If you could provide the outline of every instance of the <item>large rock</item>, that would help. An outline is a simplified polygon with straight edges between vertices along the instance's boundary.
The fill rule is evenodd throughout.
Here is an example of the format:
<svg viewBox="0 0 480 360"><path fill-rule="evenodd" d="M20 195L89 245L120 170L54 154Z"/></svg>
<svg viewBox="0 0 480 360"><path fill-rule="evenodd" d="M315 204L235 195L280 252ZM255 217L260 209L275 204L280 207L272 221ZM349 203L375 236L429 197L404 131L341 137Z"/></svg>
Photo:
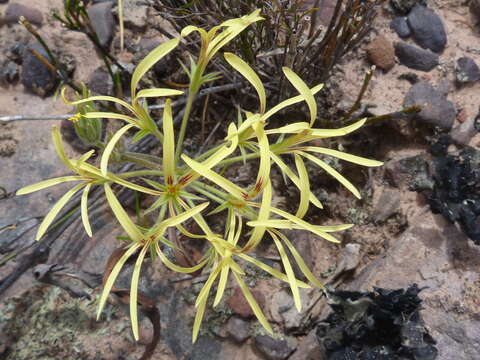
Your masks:
<svg viewBox="0 0 480 360"><path fill-rule="evenodd" d="M48 55L40 44L34 44L27 47L24 52L22 63L21 82L27 89L40 96L44 97L50 94L56 86L58 79L56 73L36 56L39 55L43 57L48 63L49 59Z"/></svg>
<svg viewBox="0 0 480 360"><path fill-rule="evenodd" d="M123 13L125 25L136 30L140 30L144 29L147 25L148 16L148 5L141 1L135 0L123 0Z"/></svg>
<svg viewBox="0 0 480 360"><path fill-rule="evenodd" d="M112 11L113 2L100 2L88 7L87 12L93 28L98 37L100 44L105 47L109 46L114 34L115 28L115 20Z"/></svg>
<svg viewBox="0 0 480 360"><path fill-rule="evenodd" d="M439 216L418 209L412 216L415 220L407 231L388 249L386 254L368 265L365 269L347 288L356 291L371 291L373 286L395 289L408 287L415 282L420 288L426 287L419 296L423 299L422 316L430 333L437 342L439 354L436 360L470 360L477 359L480 352L480 321L478 300L480 296L480 275L478 271L480 264L480 248L474 245L453 225L446 222Z"/></svg>
<svg viewBox="0 0 480 360"><path fill-rule="evenodd" d="M434 53L428 50L422 49L416 46L408 44L404 42L396 42L395 45L395 54L399 60L401 64L413 69L427 72L431 70L438 65L439 57Z"/></svg>
<svg viewBox="0 0 480 360"><path fill-rule="evenodd" d="M423 47L431 50L437 53L441 53L445 48L447 41L447 37L443 23L439 16L431 9L421 5L416 5L408 15L407 20L414 38L419 45Z"/></svg>
<svg viewBox="0 0 480 360"><path fill-rule="evenodd" d="M421 106L422 110L416 114L416 118L421 122L429 125L433 127L438 127L443 130L450 130L456 117L456 109L452 102L448 100L444 94L437 90L430 84L427 82L418 82L410 88L404 99L404 107Z"/></svg>
<svg viewBox="0 0 480 360"><path fill-rule="evenodd" d="M479 130L475 126L475 118L471 118L455 127L450 134L453 141L458 145L464 146L468 145L471 139L477 134Z"/></svg>

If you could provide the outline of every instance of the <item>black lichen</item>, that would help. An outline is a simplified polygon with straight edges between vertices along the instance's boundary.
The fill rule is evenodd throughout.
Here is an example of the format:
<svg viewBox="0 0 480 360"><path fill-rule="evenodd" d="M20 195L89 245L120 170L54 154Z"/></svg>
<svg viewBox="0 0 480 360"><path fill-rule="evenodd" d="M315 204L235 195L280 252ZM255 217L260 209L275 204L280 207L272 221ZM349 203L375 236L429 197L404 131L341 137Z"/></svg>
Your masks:
<svg viewBox="0 0 480 360"><path fill-rule="evenodd" d="M406 289L389 290L375 287L373 292L364 293L360 292L340 291L330 292L329 301L333 311L317 328L317 339L325 348L327 359L332 360L379 360L434 360L437 356L437 351L434 340L425 328L419 311L422 300L417 296L421 290L415 284Z"/></svg>
<svg viewBox="0 0 480 360"><path fill-rule="evenodd" d="M432 192L428 198L432 213L441 213L446 219L452 223L458 222L466 235L475 242L475 244L480 245L480 223L477 219L480 214L480 152L472 148L466 148L458 153L448 153L447 150L451 140L448 136L442 136L429 148L433 158L434 173L433 177L435 185Z"/></svg>

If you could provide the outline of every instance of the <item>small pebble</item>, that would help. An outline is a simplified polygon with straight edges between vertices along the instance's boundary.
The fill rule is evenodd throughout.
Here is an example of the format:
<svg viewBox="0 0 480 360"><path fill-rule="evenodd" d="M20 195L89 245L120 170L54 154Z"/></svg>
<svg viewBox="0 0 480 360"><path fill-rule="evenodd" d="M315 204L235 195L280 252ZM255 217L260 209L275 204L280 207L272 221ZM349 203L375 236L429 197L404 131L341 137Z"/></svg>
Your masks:
<svg viewBox="0 0 480 360"><path fill-rule="evenodd" d="M366 48L367 56L370 61L375 65L383 70L387 71L394 67L395 63L395 51L393 46L391 42L387 40L383 35L378 35Z"/></svg>
<svg viewBox="0 0 480 360"><path fill-rule="evenodd" d="M468 57L462 57L457 60L455 71L456 75L456 80L459 85L462 85L475 82L480 80L480 70L477 64L472 58Z"/></svg>

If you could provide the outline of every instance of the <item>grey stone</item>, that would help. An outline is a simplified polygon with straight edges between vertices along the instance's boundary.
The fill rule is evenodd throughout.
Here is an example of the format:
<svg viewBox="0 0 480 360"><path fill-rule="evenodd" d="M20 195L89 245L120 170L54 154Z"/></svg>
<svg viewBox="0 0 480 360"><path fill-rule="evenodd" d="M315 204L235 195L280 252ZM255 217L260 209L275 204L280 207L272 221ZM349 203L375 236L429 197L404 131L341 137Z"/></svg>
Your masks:
<svg viewBox="0 0 480 360"><path fill-rule="evenodd" d="M429 171L430 166L429 163L424 155L419 155L411 157L407 157L400 159L389 160L384 166L387 179L396 187L404 187L408 186L417 179L426 179L430 178ZM432 184L431 183L433 189L433 182Z"/></svg>
<svg viewBox="0 0 480 360"><path fill-rule="evenodd" d="M411 31L407 22L406 17L401 16L397 17L396 17L391 21L390 26L397 34L397 35L403 39L403 38L407 38L411 35Z"/></svg>
<svg viewBox="0 0 480 360"><path fill-rule="evenodd" d="M412 45L402 42L396 42L395 45L395 54L399 60L401 64L402 64L412 69L428 72L438 65L438 61L439 59L438 55L434 53L429 50L422 49L416 46Z"/></svg>
<svg viewBox="0 0 480 360"><path fill-rule="evenodd" d="M421 106L422 110L414 116L422 123L427 124L433 127L438 127L444 130L450 130L456 117L456 109L452 102L448 100L444 95L427 82L418 82L412 86L406 95L404 101L404 107Z"/></svg>
<svg viewBox="0 0 480 360"><path fill-rule="evenodd" d="M469 9L473 16L477 18L477 20L480 19L480 0L470 0Z"/></svg>
<svg viewBox="0 0 480 360"><path fill-rule="evenodd" d="M141 1L135 0L123 0L123 14L125 26L132 28L136 30L141 30L145 29L147 25L148 16L148 5Z"/></svg>
<svg viewBox="0 0 480 360"><path fill-rule="evenodd" d="M398 190L388 189L383 189L381 194L376 201L374 205L373 216L374 222L379 223L383 222L395 214L398 210L400 206L400 194Z"/></svg>
<svg viewBox="0 0 480 360"><path fill-rule="evenodd" d="M447 41L447 37L443 23L439 16L431 9L417 4L414 7L408 15L407 20L413 36L416 42L421 46L440 54L445 48Z"/></svg>
<svg viewBox="0 0 480 360"><path fill-rule="evenodd" d="M393 8L397 11L403 14L408 14L413 7L418 4L426 5L427 0L390 0L390 2Z"/></svg>
<svg viewBox="0 0 480 360"><path fill-rule="evenodd" d="M477 64L472 58L468 57L462 57L457 60L455 71L457 83L461 85L475 82L480 80L480 70Z"/></svg>
<svg viewBox="0 0 480 360"><path fill-rule="evenodd" d="M103 95L112 95L113 84L112 80L108 72L101 68L97 68L96 70L92 72L88 81L88 87L94 94Z"/></svg>
<svg viewBox="0 0 480 360"><path fill-rule="evenodd" d="M231 339L238 343L242 343L246 341L250 336L250 323L236 316L232 316L228 321L226 325L226 330Z"/></svg>
<svg viewBox="0 0 480 360"><path fill-rule="evenodd" d="M297 340L294 338L288 337L284 339L276 339L266 335L259 335L254 337L254 346L263 357L268 360L285 360L296 350L297 346Z"/></svg>
<svg viewBox="0 0 480 360"><path fill-rule="evenodd" d="M36 25L41 26L43 22L43 17L42 13L38 10L34 8L28 7L21 4L13 3L8 5L4 15L4 22L8 24L15 24L19 21L21 16L25 17L26 20L32 24Z"/></svg>
<svg viewBox="0 0 480 360"><path fill-rule="evenodd" d="M36 57L35 53L43 57L48 61L49 61L48 55L40 44L34 44L27 47L23 54L22 64L21 81L25 88L40 96L45 97L51 93L56 85L58 79L55 72L54 72Z"/></svg>
<svg viewBox="0 0 480 360"><path fill-rule="evenodd" d="M113 2L101 2L88 7L87 12L93 28L98 37L99 41L102 46L109 46L114 34L115 28L115 20L112 11Z"/></svg>
<svg viewBox="0 0 480 360"><path fill-rule="evenodd" d="M474 118L471 118L466 121L452 129L451 134L450 134L453 141L458 145L464 146L468 145L470 141L479 131L475 128L475 122Z"/></svg>
<svg viewBox="0 0 480 360"><path fill-rule="evenodd" d="M2 64L0 71L0 85L6 85L15 83L18 79L19 75L19 66L14 62L9 60L5 60Z"/></svg>

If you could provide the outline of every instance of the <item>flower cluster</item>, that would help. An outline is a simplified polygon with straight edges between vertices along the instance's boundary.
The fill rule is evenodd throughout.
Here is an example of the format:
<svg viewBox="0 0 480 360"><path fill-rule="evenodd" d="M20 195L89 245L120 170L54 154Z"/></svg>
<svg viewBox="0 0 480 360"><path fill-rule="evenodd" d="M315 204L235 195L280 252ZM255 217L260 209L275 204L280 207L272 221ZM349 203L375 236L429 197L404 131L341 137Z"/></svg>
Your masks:
<svg viewBox="0 0 480 360"><path fill-rule="evenodd" d="M338 129L316 129L317 107L314 95L321 90L322 85L310 87L289 68L283 68L284 75L299 94L268 109L265 88L260 78L246 62L232 53L224 53L224 59L233 69L240 73L256 92L259 104L257 112L240 111L237 123L230 122L226 136L222 143L194 158L182 152L185 130L195 97L203 83L217 79L219 74L205 74L209 62L219 50L252 23L262 20L258 10L249 15L228 21L207 31L190 25L182 31L181 37L167 41L155 49L137 66L131 81L131 103L109 96L93 96L69 102L77 106L99 100L114 102L126 110L127 114L95 111L90 108L81 114L82 119L98 119L107 118L121 120L128 123L115 133L102 148L99 168L87 162L93 150L75 160L66 158L58 129L53 129L53 139L60 158L76 175L48 180L19 190L18 194L24 194L67 181L81 182L59 199L38 229L37 239L42 236L66 202L78 191L83 190L81 209L83 223L87 234L92 235L87 212L88 193L92 186L103 186L110 207L130 240L123 255L114 266L105 284L99 303L98 316L101 312L117 277L125 263L130 257L136 257L131 283L130 312L134 337L138 340L137 291L142 264L148 251L172 271L183 273L194 273L202 269L209 275L196 300L197 310L193 328L193 342L197 338L209 297L214 291L213 306L218 305L224 295L230 274L235 280L259 321L267 331L272 332L271 327L244 280L245 274L239 263L246 262L253 264L276 278L289 284L297 310L301 309L299 288L322 287L282 230L287 229L300 229L307 230L331 242L339 242L331 233L349 228L352 224L329 226L313 225L303 219L311 204L320 209L322 205L310 188L309 175L304 161L310 161L336 179L359 199L361 195L354 185L317 155L330 156L364 166L378 166L382 163L323 147L311 146L312 140L343 136L360 128L366 120ZM175 48L182 39L193 32L199 32L202 48L196 62L192 58L189 72L190 82L187 101L179 134L175 134L170 97L184 94L177 90L161 88L137 90L140 80L152 66ZM131 155L124 157L148 168L124 173L109 172L109 161L119 141L131 129L137 129L133 142L148 134L154 134L162 144L162 157L157 159ZM112 183L157 196L157 201L146 211L158 213L157 222L148 229L135 224L119 202L111 188ZM206 239L208 246L201 261L193 267L184 267L177 264L167 256L165 249L169 247L182 251L182 244L173 242L167 235L169 226L190 238ZM276 165L282 174L298 188L300 196L296 214L272 206L273 191L270 173L272 165ZM258 161L258 171L254 184L244 189L217 171L240 161ZM282 109L304 101L308 106L310 122L297 122L276 128L268 120ZM259 261L252 253L258 245L268 237L273 240L283 263L284 273ZM165 97L161 130L149 114L146 98ZM223 234L215 233L209 224L206 211L210 203L205 198L219 205L208 214L220 213L225 215L225 229ZM287 249L310 284L296 279ZM186 222L195 222L201 231L195 234L186 229ZM285 157L293 157L295 169L291 169L285 161ZM145 186L130 182L130 177L142 180Z"/></svg>

